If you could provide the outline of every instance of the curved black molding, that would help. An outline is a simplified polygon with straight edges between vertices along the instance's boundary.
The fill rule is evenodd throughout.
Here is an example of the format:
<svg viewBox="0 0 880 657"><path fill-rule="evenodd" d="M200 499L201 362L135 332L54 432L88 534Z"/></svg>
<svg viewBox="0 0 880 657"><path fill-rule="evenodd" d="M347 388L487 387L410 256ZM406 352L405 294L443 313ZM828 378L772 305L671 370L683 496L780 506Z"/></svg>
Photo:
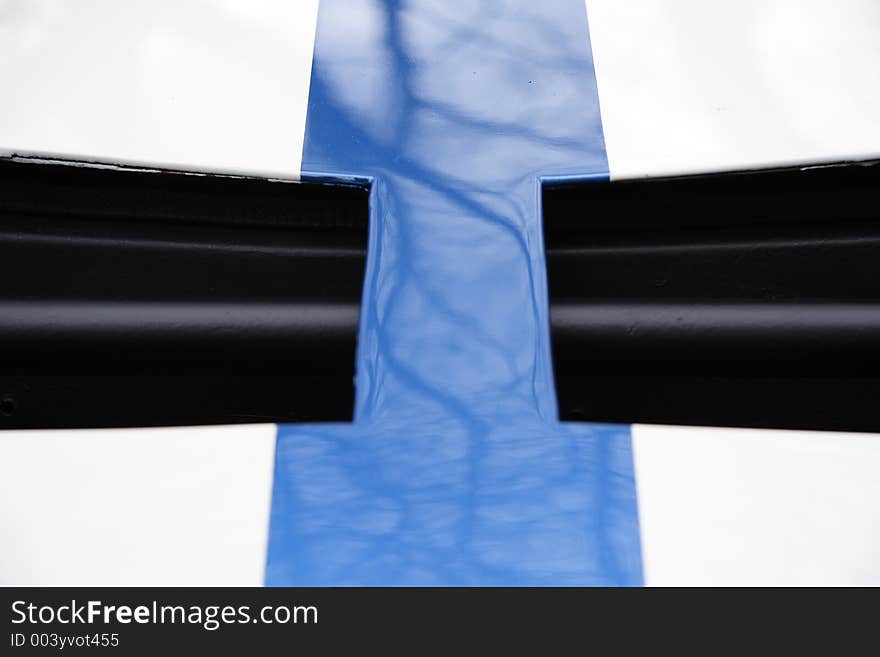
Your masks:
<svg viewBox="0 0 880 657"><path fill-rule="evenodd" d="M554 361L561 419L880 431L880 413L873 402L880 397L880 165L866 163L857 165L766 171L662 180L572 185L544 190L544 202Z"/></svg>
<svg viewBox="0 0 880 657"><path fill-rule="evenodd" d="M261 421L349 421L353 413L355 350L367 236L367 190L240 179L0 162L0 428L134 426Z"/></svg>

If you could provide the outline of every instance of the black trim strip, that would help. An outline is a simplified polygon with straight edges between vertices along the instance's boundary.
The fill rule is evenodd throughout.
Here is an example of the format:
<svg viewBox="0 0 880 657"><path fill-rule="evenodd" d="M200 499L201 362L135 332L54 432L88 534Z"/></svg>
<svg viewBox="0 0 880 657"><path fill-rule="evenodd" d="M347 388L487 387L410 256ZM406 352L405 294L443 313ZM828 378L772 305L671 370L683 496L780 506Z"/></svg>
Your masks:
<svg viewBox="0 0 880 657"><path fill-rule="evenodd" d="M349 421L353 412L355 352L367 237L367 189L240 179L0 162L0 344L4 350L0 370L0 428L133 426L260 421Z"/></svg>
<svg viewBox="0 0 880 657"><path fill-rule="evenodd" d="M572 185L544 188L544 205L554 362L561 419L880 431L880 415L873 401L880 397L880 164L863 163L856 165L751 172L672 179Z"/></svg>

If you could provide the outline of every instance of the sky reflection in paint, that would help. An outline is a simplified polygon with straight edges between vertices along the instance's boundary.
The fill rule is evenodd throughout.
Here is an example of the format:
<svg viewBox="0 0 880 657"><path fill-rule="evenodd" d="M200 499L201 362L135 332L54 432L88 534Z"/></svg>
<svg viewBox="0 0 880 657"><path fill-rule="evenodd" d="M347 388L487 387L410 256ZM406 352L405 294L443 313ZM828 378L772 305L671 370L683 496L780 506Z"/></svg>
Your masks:
<svg viewBox="0 0 880 657"><path fill-rule="evenodd" d="M357 363L357 401L354 425L288 425L279 430L267 577L268 584L639 584L641 575L629 428L558 424L552 377L544 256L540 223L540 183L548 177L606 177L607 168L583 1L453 3L434 1L323 0L320 11L303 164L303 178L330 182L355 179L371 183L371 231Z"/></svg>

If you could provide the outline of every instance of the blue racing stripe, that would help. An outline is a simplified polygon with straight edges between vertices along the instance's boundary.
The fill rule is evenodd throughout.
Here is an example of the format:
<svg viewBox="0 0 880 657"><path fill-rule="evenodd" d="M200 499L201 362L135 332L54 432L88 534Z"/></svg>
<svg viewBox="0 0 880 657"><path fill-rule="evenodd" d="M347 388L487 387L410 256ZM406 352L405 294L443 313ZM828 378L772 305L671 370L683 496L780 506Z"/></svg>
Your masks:
<svg viewBox="0 0 880 657"><path fill-rule="evenodd" d="M541 183L551 178L607 178L607 166L583 0L488 3L323 0L320 9L302 169L304 179L370 183L371 234L358 349L356 422L352 425L292 425L279 428L266 581L268 585L555 584L642 584L631 440L628 427L558 423L553 383L540 203Z"/></svg>

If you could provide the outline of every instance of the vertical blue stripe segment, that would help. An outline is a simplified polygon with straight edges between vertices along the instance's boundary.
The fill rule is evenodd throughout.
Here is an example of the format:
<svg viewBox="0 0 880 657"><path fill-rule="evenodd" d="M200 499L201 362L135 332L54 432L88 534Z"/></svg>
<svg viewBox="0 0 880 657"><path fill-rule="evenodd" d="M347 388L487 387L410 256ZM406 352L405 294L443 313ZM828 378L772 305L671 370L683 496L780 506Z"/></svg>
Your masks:
<svg viewBox="0 0 880 657"><path fill-rule="evenodd" d="M642 583L629 427L576 425L519 427L508 424L486 432L479 440L450 426L430 423L380 431L360 425L323 427L284 426L279 429L267 575L267 584L307 586L384 585L638 585Z"/></svg>
<svg viewBox="0 0 880 657"><path fill-rule="evenodd" d="M356 417L353 425L292 425L279 427L266 582L270 585L485 585L642 584L630 431L625 427L558 423L552 373L540 195L542 182L554 178L607 178L607 166L583 0L558 0L481 3L428 0L323 0L320 7L302 170L304 179L328 182L357 181L370 185L370 241L358 348Z"/></svg>

